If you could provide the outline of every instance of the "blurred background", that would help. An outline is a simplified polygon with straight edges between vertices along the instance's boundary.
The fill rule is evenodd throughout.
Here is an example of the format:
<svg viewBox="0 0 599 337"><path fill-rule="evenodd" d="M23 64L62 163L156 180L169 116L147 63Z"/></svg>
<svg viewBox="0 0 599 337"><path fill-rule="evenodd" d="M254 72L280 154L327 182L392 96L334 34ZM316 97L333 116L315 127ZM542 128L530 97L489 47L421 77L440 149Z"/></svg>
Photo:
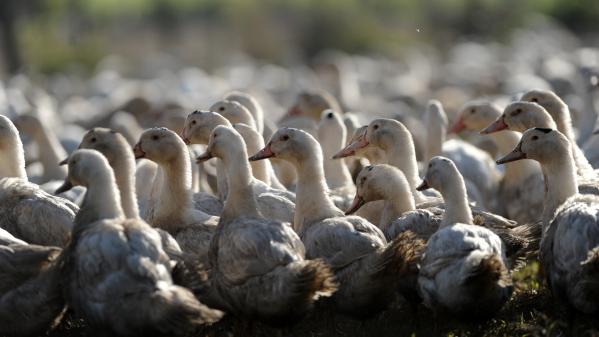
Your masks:
<svg viewBox="0 0 599 337"><path fill-rule="evenodd" d="M177 62L209 68L222 66L245 57L283 65L310 61L324 50L335 49L354 54L375 54L398 58L413 47L427 47L441 56L457 42L465 40L508 42L522 29L565 29L574 35L563 36L573 43L597 43L599 17L599 1L593 0L255 0L1 0L0 5L2 28L2 70L5 75L20 70L45 74L66 71L90 72L107 55L117 55L141 67L150 55L167 56Z"/></svg>
<svg viewBox="0 0 599 337"><path fill-rule="evenodd" d="M597 82L599 63L599 0L216 0L1 0L0 5L1 78L9 111L0 112L19 114L43 106L41 96L67 121L77 123L81 110L91 115L108 111L153 110L158 115L173 105L184 110L208 107L229 90L239 89L249 91L261 100L274 121L289 108L300 90L320 88L333 93L346 111L363 111L373 115L390 116L396 113L418 115L429 98L442 100L450 116L467 100L490 95L511 95L533 88L551 88L564 98L574 111L585 108L584 98L589 80ZM142 98L144 107L129 105L135 98ZM157 120L148 118L147 126Z"/></svg>

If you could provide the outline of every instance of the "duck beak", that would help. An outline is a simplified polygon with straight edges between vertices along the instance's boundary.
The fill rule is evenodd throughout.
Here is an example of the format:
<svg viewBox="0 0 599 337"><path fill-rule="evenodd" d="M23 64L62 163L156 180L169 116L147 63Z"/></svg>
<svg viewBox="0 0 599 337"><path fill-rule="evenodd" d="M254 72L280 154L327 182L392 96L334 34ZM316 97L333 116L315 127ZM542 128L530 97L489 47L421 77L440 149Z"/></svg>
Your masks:
<svg viewBox="0 0 599 337"><path fill-rule="evenodd" d="M356 212L357 211L366 203L364 199L357 194L356 194L350 207L345 211L345 215L350 215Z"/></svg>
<svg viewBox="0 0 599 337"><path fill-rule="evenodd" d="M133 149L134 153L135 159L138 159L145 158L146 153L142 150L141 145L141 144L139 141L134 147Z"/></svg>
<svg viewBox="0 0 599 337"><path fill-rule="evenodd" d="M298 104L294 104L288 111L286 115L287 117L298 116L302 115L302 113L301 109L300 109Z"/></svg>
<svg viewBox="0 0 599 337"><path fill-rule="evenodd" d="M501 158L496 161L497 164L503 164L523 159L526 159L527 157L526 153L522 152L519 144L513 151Z"/></svg>
<svg viewBox="0 0 599 337"><path fill-rule="evenodd" d="M263 159L275 157L275 153L272 151L271 147L271 143L269 142L264 148L257 153L247 159L250 161L255 161Z"/></svg>
<svg viewBox="0 0 599 337"><path fill-rule="evenodd" d="M426 180L423 180L421 184L417 187L416 188L417 191L423 191L429 189L430 187L427 182Z"/></svg>
<svg viewBox="0 0 599 337"><path fill-rule="evenodd" d="M61 186L57 189L56 190L54 194L57 195L65 192L70 190L74 187L71 182L67 178Z"/></svg>
<svg viewBox="0 0 599 337"><path fill-rule="evenodd" d="M61 166L67 165L68 163L69 158L68 157L64 159L65 160L60 161L58 165Z"/></svg>
<svg viewBox="0 0 599 337"><path fill-rule="evenodd" d="M211 151L207 150L205 152L196 158L196 163L200 164L201 163L210 159L214 157L213 156L210 152Z"/></svg>
<svg viewBox="0 0 599 337"><path fill-rule="evenodd" d="M462 117L460 117L451 128L448 132L448 134L456 133L456 134L461 132L462 131L466 128L466 125L465 125Z"/></svg>
<svg viewBox="0 0 599 337"><path fill-rule="evenodd" d="M355 155L356 150L363 148L369 145L369 143L364 134L357 139L353 142L348 145L333 156L332 159L338 159L347 157Z"/></svg>
<svg viewBox="0 0 599 337"><path fill-rule="evenodd" d="M480 131L480 134L488 134L500 131L506 129L508 129L508 125L504 122L504 119L505 118L501 117L484 129Z"/></svg>

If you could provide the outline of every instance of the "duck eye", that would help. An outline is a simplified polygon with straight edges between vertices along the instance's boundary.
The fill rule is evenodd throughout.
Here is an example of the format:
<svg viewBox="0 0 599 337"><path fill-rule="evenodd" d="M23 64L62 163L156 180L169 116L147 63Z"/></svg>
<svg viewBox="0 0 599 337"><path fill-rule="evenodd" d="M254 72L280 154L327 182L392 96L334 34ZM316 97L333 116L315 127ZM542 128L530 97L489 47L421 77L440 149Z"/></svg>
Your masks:
<svg viewBox="0 0 599 337"><path fill-rule="evenodd" d="M280 139L283 141L287 141L289 138L289 136L287 135L283 135Z"/></svg>
<svg viewBox="0 0 599 337"><path fill-rule="evenodd" d="M533 140L537 140L538 139L538 135L537 137L536 135L531 138Z"/></svg>
<svg viewBox="0 0 599 337"><path fill-rule="evenodd" d="M366 181L366 177L362 177L361 180L362 184L363 183Z"/></svg>
<svg viewBox="0 0 599 337"><path fill-rule="evenodd" d="M471 114L474 114L476 110L474 109L476 108L472 108L470 111Z"/></svg>
<svg viewBox="0 0 599 337"><path fill-rule="evenodd" d="M197 123L194 119L191 123L191 125L196 125Z"/></svg>
<svg viewBox="0 0 599 337"><path fill-rule="evenodd" d="M219 135L215 133L213 136L213 138L217 138L218 136Z"/></svg>
<svg viewBox="0 0 599 337"><path fill-rule="evenodd" d="M368 169L368 171L372 171L373 167L371 166L369 166Z"/></svg>
<svg viewBox="0 0 599 337"><path fill-rule="evenodd" d="M225 108L226 107L222 106L219 108L219 112L220 110L221 112L225 110Z"/></svg>
<svg viewBox="0 0 599 337"><path fill-rule="evenodd" d="M429 163L428 168L432 168L432 163Z"/></svg>
<svg viewBox="0 0 599 337"><path fill-rule="evenodd" d="M94 143L98 140L94 137L90 139L91 144L92 143Z"/></svg>
<svg viewBox="0 0 599 337"><path fill-rule="evenodd" d="M377 130L379 127L378 123L377 125L374 125L373 128L375 130Z"/></svg>
<svg viewBox="0 0 599 337"><path fill-rule="evenodd" d="M327 114L327 118L329 119L332 119L334 116L332 112L330 112Z"/></svg>
<svg viewBox="0 0 599 337"><path fill-rule="evenodd" d="M152 140L158 140L159 139L158 135L153 135L152 138Z"/></svg>
<svg viewBox="0 0 599 337"><path fill-rule="evenodd" d="M535 98L532 98L531 101L534 102L538 102L538 100L535 96Z"/></svg>

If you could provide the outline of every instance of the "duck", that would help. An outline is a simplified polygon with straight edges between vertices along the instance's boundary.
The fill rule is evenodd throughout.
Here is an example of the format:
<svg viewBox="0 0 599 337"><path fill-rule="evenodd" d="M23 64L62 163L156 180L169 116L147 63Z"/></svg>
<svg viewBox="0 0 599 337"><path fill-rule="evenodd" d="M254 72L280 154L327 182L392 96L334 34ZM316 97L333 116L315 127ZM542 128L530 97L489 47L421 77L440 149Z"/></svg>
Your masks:
<svg viewBox="0 0 599 337"><path fill-rule="evenodd" d="M486 152L467 142L457 139L445 140L448 129L448 120L444 109L440 101L436 100L429 100L425 113L425 123L428 128L427 145L423 162L427 163L435 156L442 155L452 160L456 165L462 174L465 180L469 197L481 207L491 210L497 210L496 197L497 192L501 175L497 170L494 161Z"/></svg>
<svg viewBox="0 0 599 337"><path fill-rule="evenodd" d="M414 145L410 131L400 122L392 119L381 119L372 120L364 132L363 136L358 138L335 155L336 158L341 158L352 154L358 149L370 147L375 147L384 151L387 159L387 163L400 169L404 174L410 185L416 203L432 201L439 198L437 196L433 197L426 196L422 193L416 190L418 184L419 178L418 166L416 158Z"/></svg>
<svg viewBox="0 0 599 337"><path fill-rule="evenodd" d="M152 128L144 131L134 149L136 159L145 158L153 161L159 165L159 170L153 186L151 203L145 213L140 216L152 226L165 230L175 238L184 252L197 255L199 259L207 257L210 240L218 222L218 217L210 215L197 208L191 191L190 166L191 165L186 147L180 137L172 131L165 128Z"/></svg>
<svg viewBox="0 0 599 337"><path fill-rule="evenodd" d="M43 334L56 326L60 322L66 307L61 291L61 276L58 266L59 257L62 250L58 247L31 245L13 236L0 228L0 335L26 336Z"/></svg>
<svg viewBox="0 0 599 337"><path fill-rule="evenodd" d="M135 187L136 183L136 168L135 159L127 140L121 133L111 129L98 127L90 130L85 134L79 145L78 149L90 149L98 151L106 158L114 173L119 193L121 204L124 214L127 219L141 219ZM160 234L163 247L169 256L174 260L178 260L183 256L183 252L176 240L167 232L159 228L153 228ZM63 166L68 163L68 158L60 162ZM146 181L152 181L154 176Z"/></svg>
<svg viewBox="0 0 599 337"><path fill-rule="evenodd" d="M198 144L207 145L211 133L214 128L219 125L231 126L231 123L224 117L216 112L201 110L195 110L187 116L185 122L182 133L182 138L185 144ZM219 176L218 172L224 172L224 168L222 162L216 158L216 183L217 196L219 200L224 201L227 195L227 188L226 175L220 174Z"/></svg>
<svg viewBox="0 0 599 337"><path fill-rule="evenodd" d="M481 131L482 134L488 134L506 129L514 131L523 132L530 128L537 127L557 129L557 122L551 116L542 106L535 102L528 102L520 101L509 104L504 110L502 114L497 120ZM582 178L594 178L596 174L581 150L575 142L571 140L574 158L577 168L577 174ZM571 122L568 122L569 118L560 121L561 125L568 125L571 129Z"/></svg>
<svg viewBox="0 0 599 337"><path fill-rule="evenodd" d="M446 202L446 209L438 229L428 240L420 264L418 279L419 290L425 305L436 312L447 313L464 318L487 318L497 312L510 298L513 288L504 245L499 236L485 227L473 225L472 213L466 198L466 190L464 180L453 162L445 157L437 156L429 162L423 182L418 186L419 190L434 188L440 192ZM452 198L454 194L461 195L461 198Z"/></svg>
<svg viewBox="0 0 599 337"><path fill-rule="evenodd" d="M324 174L322 152L318 141L310 134L302 130L291 128L280 128L273 135L265 147L248 159L252 161L276 157L290 162L297 169L298 179L296 194L296 209L293 225L305 246L307 259L323 259L333 270L339 286L336 293L331 297L332 303L339 312L354 318L363 318L370 317L388 306L405 272L414 270L424 243L408 233L389 243L378 228L361 217L344 215L335 205L329 196Z"/></svg>
<svg viewBox="0 0 599 337"><path fill-rule="evenodd" d="M238 123L242 123L248 125L256 130L257 128L254 118L250 112L245 106L240 103L236 101L225 100L221 100L214 103L208 110L216 112L228 120L231 124Z"/></svg>
<svg viewBox="0 0 599 337"><path fill-rule="evenodd" d="M215 235L212 239L210 255L211 287L206 296L208 304L237 315L258 319L277 325L281 325L296 321L311 309L315 301L322 297L329 297L336 291L336 285L333 273L322 260L306 260L304 245L289 223L263 217L263 210L270 211L260 205L253 186L257 181L252 175L242 137L232 127L218 126L212 132L206 152L199 157L205 159L215 156L221 157L225 165L230 190Z"/></svg>
<svg viewBox="0 0 599 337"><path fill-rule="evenodd" d="M0 115L0 227L16 237L29 243L38 245L64 247L68 241L75 216L78 210L78 206L66 199L49 194L33 183L29 182L25 169L25 162L23 149L18 130L8 118Z"/></svg>
<svg viewBox="0 0 599 337"><path fill-rule="evenodd" d="M521 224L537 222L539 219L537 210L541 208L543 203L544 184L540 166L535 161L519 161L505 165L505 170L498 189L498 197L505 215ZM465 104L458 113L458 117L450 131L455 134L464 131L477 131L481 130L501 116L502 112L498 106L488 101L472 101ZM520 132L506 130L502 132L492 133L490 137L498 148L499 153L503 155L509 153L520 140Z"/></svg>
<svg viewBox="0 0 599 337"><path fill-rule="evenodd" d="M352 180L351 174L344 160L337 160L332 157L344 147L347 131L340 114L336 113L332 109L323 110L318 127L318 139L323 150L325 179L331 193L336 199L336 205L341 208L346 208L348 203L355 192L355 186Z"/></svg>
<svg viewBox="0 0 599 337"><path fill-rule="evenodd" d="M270 161L267 160L263 161L256 161L250 163L253 175L256 179L260 180L269 186L275 189L285 191L286 188L279 180ZM254 153L263 148L265 144L262 135L258 131L246 124L240 123L236 123L231 126L241 135L245 142L248 153Z"/></svg>
<svg viewBox="0 0 599 337"><path fill-rule="evenodd" d="M120 198L113 171L105 157L96 150L81 149L74 152L68 159L68 175L61 189L67 189L77 185L86 185L85 199L75 221L72 238L65 250L61 268L66 278L64 289L69 306L90 325L120 335L131 335L143 332L150 333L173 334L189 331L199 325L218 321L222 316L222 312L210 308L198 301L190 290L176 285L172 282L170 261L162 246L160 236L144 221L137 219L126 219L120 204Z"/></svg>
<svg viewBox="0 0 599 337"><path fill-rule="evenodd" d="M450 207L455 198L459 202L467 196L453 195L444 202L433 202L416 205L406 178L400 170L392 166L384 164L366 166L359 174L356 181L357 189L352 205L345 213L347 215L352 214L372 202L383 201L384 205L379 226L389 242L405 231L410 231L423 240L427 240L438 230L448 203ZM474 225L485 227L497 234L502 240L506 248L506 253L511 262L512 269L522 267L524 262L533 256L538 249L540 234L540 226L536 223L528 224L519 224L495 214L487 212L475 206L470 206Z"/></svg>
<svg viewBox="0 0 599 337"><path fill-rule="evenodd" d="M599 199L598 195L579 194L578 179L572 144L566 135L555 129L537 127L525 131L514 150L498 160L498 165L524 159L531 159L540 163L545 179L546 186L544 204L542 215L543 227L543 236L539 255L547 282L555 298L581 312L591 314L599 311L599 302L596 295L599 284L599 276L596 271L599 265Z"/></svg>
<svg viewBox="0 0 599 337"><path fill-rule="evenodd" d="M264 111L259 101L252 95L246 92L238 91L231 91L224 95L224 100L237 102L244 106L251 114L255 123L255 128L258 133L264 134L265 130L264 123Z"/></svg>
<svg viewBox="0 0 599 337"><path fill-rule="evenodd" d="M199 161L204 161L214 158L219 158L222 162L228 178L234 175L244 175L251 174L251 167L249 165L246 147L242 137L234 128L227 126L218 126L212 131L208 149L196 159ZM277 193L278 191L272 189L261 181L252 176L249 183L260 212L267 219L290 223L293 221L295 209L294 201L287 199L284 194ZM249 172L244 172L249 168Z"/></svg>
<svg viewBox="0 0 599 337"><path fill-rule="evenodd" d="M62 181L66 175L66 169L57 164L68 155L60 143L60 142L52 130L43 124L38 117L32 114L23 114L15 118L13 122L17 128L23 133L31 137L38 146L39 160L43 166L43 174L39 179L38 183L46 183L53 180L58 180Z"/></svg>

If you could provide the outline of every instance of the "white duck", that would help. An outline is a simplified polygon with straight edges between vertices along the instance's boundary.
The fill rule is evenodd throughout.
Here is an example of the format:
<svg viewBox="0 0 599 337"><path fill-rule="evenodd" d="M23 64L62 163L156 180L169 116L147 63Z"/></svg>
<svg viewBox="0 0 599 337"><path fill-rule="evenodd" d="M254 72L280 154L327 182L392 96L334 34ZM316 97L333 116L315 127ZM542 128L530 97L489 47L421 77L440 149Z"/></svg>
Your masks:
<svg viewBox="0 0 599 337"><path fill-rule="evenodd" d="M248 125L253 128L257 130L256 123L252 115L248 109L243 105L236 101L222 100L214 103L208 110L211 111L216 112L228 120L232 124L238 123L242 123Z"/></svg>
<svg viewBox="0 0 599 337"><path fill-rule="evenodd" d="M224 98L225 100L238 102L246 108L251 114L255 122L255 128L258 133L263 134L264 132L264 112L262 106L257 99L248 93L244 92L237 91L233 91L226 94Z"/></svg>
<svg viewBox="0 0 599 337"><path fill-rule="evenodd" d="M481 207L492 210L498 210L496 196L501 175L498 171L494 162L488 153L471 144L458 139L445 140L448 129L448 119L441 103L436 100L430 100L427 105L424 120L428 130L427 141L427 145L424 158L423 163L428 163L433 157L442 155L452 160L458 168L460 172L464 177L469 197Z"/></svg>
<svg viewBox="0 0 599 337"><path fill-rule="evenodd" d="M87 132L79 145L79 149L92 149L102 153L109 163L115 175L116 182L119 192L122 207L125 217L129 219L140 219L140 215L135 187L136 182L135 167L136 169L135 159L128 142L125 137L118 132L104 128L94 128ZM177 259L182 255L182 251L176 240L165 231L159 228L155 228L161 236L163 246L169 257ZM68 157L63 163L68 163ZM146 181L153 181L153 177Z"/></svg>
<svg viewBox="0 0 599 337"><path fill-rule="evenodd" d="M25 114L17 117L14 121L15 126L23 133L31 137L38 147L39 160L44 168L43 174L39 179L39 183L45 183L54 180L62 180L67 176L66 168L58 165L60 161L66 158L67 154L53 131L42 123L38 117L32 114Z"/></svg>
<svg viewBox="0 0 599 337"><path fill-rule="evenodd" d="M508 105L504 110L501 116L493 123L480 132L486 134L507 129L514 131L523 132L530 128L536 127L556 129L558 124L545 109L540 105L534 102L515 102ZM594 178L596 175L592 167L578 146L575 141L571 141L575 163L577 168L577 174L582 178ZM567 125L571 128L571 123L568 119L561 120L561 125Z"/></svg>
<svg viewBox="0 0 599 337"><path fill-rule="evenodd" d="M599 290L599 275L597 271L599 267L599 198L595 195L582 195L578 193L577 175L572 152L572 146L565 135L556 130L541 128L526 130L515 150L496 162L500 164L526 158L536 160L541 164L546 184L545 202L542 216L544 228L540 254L548 284L555 296L561 300L565 300L578 310L587 313L596 313L599 309L599 301L596 295Z"/></svg>
<svg viewBox="0 0 599 337"><path fill-rule="evenodd" d="M543 205L544 184L540 166L535 161L519 161L505 165L505 171L499 187L498 196L507 217L521 224L539 221L537 210ZM482 101L474 101L466 104L459 112L458 119L450 131L458 133L464 130L475 131L481 130L501 116L501 111L495 104ZM494 141L500 154L509 153L519 141L520 133L513 131L505 131L490 134L490 138Z"/></svg>
<svg viewBox="0 0 599 337"><path fill-rule="evenodd" d="M247 152L243 139L240 134L231 127L225 126L217 126L212 132L206 152L197 158L198 161L204 161L214 157L219 159L223 162L225 171L227 178L236 175L243 176L252 173L251 168L247 159ZM293 222L295 207L294 203L295 199L291 200L287 198L282 194L252 176L249 185L253 193L253 197L256 201L259 211L266 219L284 222Z"/></svg>
<svg viewBox="0 0 599 337"><path fill-rule="evenodd" d="M216 112L196 110L188 115L186 119L182 133L182 137L186 145L187 144L198 144L207 145L212 130L218 125L231 126L231 123L224 117ZM222 201L226 200L227 192L226 174L217 174L225 171L222 162L216 158L216 164L217 192L218 198Z"/></svg>
<svg viewBox="0 0 599 337"><path fill-rule="evenodd" d="M23 148L17 129L8 118L0 115L0 227L6 230L13 235L32 244L63 247L68 241L73 224L73 220L78 209L76 205L65 199L53 196L43 191L38 185L28 182L25 170L25 162Z"/></svg>
<svg viewBox="0 0 599 337"><path fill-rule="evenodd" d="M403 124L395 120L389 119L374 119L368 126L363 136L358 138L335 155L336 158L343 157L354 154L356 150L371 147L375 147L384 151L387 159L387 163L400 169L404 174L409 183L415 200L417 204L426 201L431 201L431 198L427 197L420 192L416 190L419 179L418 172L418 165L416 159L414 143L410 132Z"/></svg>
<svg viewBox="0 0 599 337"><path fill-rule="evenodd" d="M360 172L357 178L357 191L351 208L347 210L345 214L350 214L374 201L383 201L385 205L379 226L388 240L392 240L405 231L413 232L422 239L429 239L439 228L447 204L453 205L457 199L458 204L466 196L454 195L443 203L439 202L427 203L416 206L407 181L401 170L389 165L382 164L366 167ZM504 243L508 257L516 263L527 257L538 249L540 234L540 226L526 224L518 226L513 222L502 217L482 210L473 206L471 210L474 224L487 228L499 235Z"/></svg>
<svg viewBox="0 0 599 337"><path fill-rule="evenodd" d="M104 156L94 150L77 150L68 158L69 172L63 190L75 185L84 185L87 190L81 210L77 216L72 240L64 252L65 256L63 271L67 279L66 292L69 305L90 324L125 336L141 332L170 334L179 333L198 325L219 320L223 313L210 309L198 301L190 290L173 284L170 261L163 248L159 234L142 220L126 219L120 205L119 194L113 172Z"/></svg>
<svg viewBox="0 0 599 337"><path fill-rule="evenodd" d="M279 325L298 319L306 313L320 296L330 296L336 289L332 272L322 261L308 261L304 259L305 249L303 244L288 222L266 219L262 215L265 208L257 200L254 186L257 181L252 175L242 137L231 127L219 126L213 130L207 150L200 158L209 158L216 155L224 161L230 191L216 233L212 240L210 257L211 277L212 287L207 291L208 304L236 314L256 318Z"/></svg>
<svg viewBox="0 0 599 337"><path fill-rule="evenodd" d="M16 238L0 228L0 335L22 336L40 335L57 325L60 320L65 309L65 303L61 291L61 274L57 263L61 248L32 245Z"/></svg>
<svg viewBox="0 0 599 337"><path fill-rule="evenodd" d="M343 212L337 208L329 197L324 174L322 152L319 144L314 137L301 130L289 128L281 128L271 138L265 148L249 159L254 160L276 157L290 162L296 168L298 176L296 211L294 221L294 228L301 238L306 248L307 259L322 258L331 266L339 283L339 287L332 299L340 312L356 317L370 316L383 309L390 303L395 287L399 285L404 271L411 270L418 258L418 252L423 245L411 235L403 235L388 245L383 234L378 228L362 218L354 216L344 216Z"/></svg>
<svg viewBox="0 0 599 337"><path fill-rule="evenodd" d="M500 237L486 228L474 225L471 211L466 196L465 184L455 165L449 159L442 157L434 157L429 163L424 180L418 189L434 188L440 191L446 203L446 209L438 231L430 237L420 265L421 269L418 280L419 289L426 306L436 311L447 312L466 318L481 317L489 317L502 307L511 296L512 284L504 247Z"/></svg>
<svg viewBox="0 0 599 337"><path fill-rule="evenodd" d="M180 138L173 132L164 128L155 128L144 131L135 147L135 158L147 158L157 163L159 168L152 192L152 199L142 218L155 227L163 229L175 237L184 252L194 253L201 257L205 257L208 251L210 239L214 232L218 218L208 214L195 207L191 190L190 163L186 146Z"/></svg>

